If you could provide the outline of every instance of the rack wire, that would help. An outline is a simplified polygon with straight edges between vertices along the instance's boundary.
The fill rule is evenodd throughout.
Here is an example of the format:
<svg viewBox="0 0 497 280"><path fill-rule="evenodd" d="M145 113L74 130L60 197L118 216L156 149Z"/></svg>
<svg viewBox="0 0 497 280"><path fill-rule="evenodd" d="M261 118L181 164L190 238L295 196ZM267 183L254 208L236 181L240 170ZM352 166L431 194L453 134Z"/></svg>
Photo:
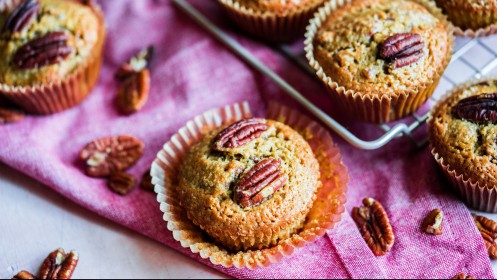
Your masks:
<svg viewBox="0 0 497 280"><path fill-rule="evenodd" d="M429 110L424 113L420 110L409 117L393 124L383 124L378 126L383 134L375 140L367 141L361 139L308 100L283 79L254 56L225 32L210 21L196 9L184 0L173 0L177 7L184 12L213 36L230 49L247 63L273 81L284 91L335 132L356 148L367 150L379 149L394 139L401 137L408 137L418 146L424 146L427 142L426 137L420 141L415 139L412 133L424 125L429 116ZM428 103L434 104L441 96L443 92L449 90L458 84L470 79L479 79L490 74L494 71L497 77L497 49L491 45L497 45L497 35L485 39L477 38L471 39L457 38L454 54L447 70L441 80L439 87ZM302 70L315 77L315 72L310 68L306 59L304 50L296 51L288 45L281 45L279 50L297 64ZM478 52L481 59L474 61L467 57L472 52ZM455 78L451 74L451 69L456 69L452 72L465 73L464 78Z"/></svg>

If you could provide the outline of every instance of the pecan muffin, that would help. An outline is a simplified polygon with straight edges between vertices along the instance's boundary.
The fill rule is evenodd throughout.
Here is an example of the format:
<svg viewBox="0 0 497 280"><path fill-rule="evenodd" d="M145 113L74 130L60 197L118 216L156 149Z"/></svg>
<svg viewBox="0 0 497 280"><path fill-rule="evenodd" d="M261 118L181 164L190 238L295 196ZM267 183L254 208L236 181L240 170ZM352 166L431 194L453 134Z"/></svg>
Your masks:
<svg viewBox="0 0 497 280"><path fill-rule="evenodd" d="M0 56L4 59L0 60L0 94L12 100L31 113L45 114L58 112L72 107L80 103L89 93L97 81L102 60L102 53L105 36L105 26L103 16L97 5L93 4L82 4L82 1L34 0L28 0L21 3L11 11L0 14Z"/></svg>
<svg viewBox="0 0 497 280"><path fill-rule="evenodd" d="M486 196L473 195L476 190L485 191L495 191L497 184L497 80L489 80L458 88L446 98L441 101L433 110L429 123L432 152L437 160L460 193L472 207L485 211L494 211L496 204L490 204L486 201L478 200Z"/></svg>
<svg viewBox="0 0 497 280"><path fill-rule="evenodd" d="M302 227L314 202L317 190L321 186L319 165L308 143L296 132L286 125L275 121L260 119L246 119L231 125L215 130L208 134L197 144L192 147L180 167L179 174L178 195L181 205L186 211L188 218L208 234L215 242L232 251L256 250L270 247L298 232Z"/></svg>
<svg viewBox="0 0 497 280"><path fill-rule="evenodd" d="M361 120L376 123L382 123L400 119L414 112L431 96L451 58L454 40L452 27L437 7L431 1L387 0L358 0L337 10L337 1L331 1L317 13L310 26L306 38L306 51L309 62L329 90L334 101L347 109L350 114Z"/></svg>
<svg viewBox="0 0 497 280"><path fill-rule="evenodd" d="M271 42L282 42L289 41L303 35L305 28L316 9L323 4L326 0L217 0L227 12L231 19L247 32L251 34Z"/></svg>
<svg viewBox="0 0 497 280"><path fill-rule="evenodd" d="M481 29L486 29L492 26L497 26L497 0L436 0L437 5L443 9L453 23L464 31L467 30L471 30L475 31ZM497 32L497 27L491 32L493 33ZM485 35L488 35L492 33L487 32L486 31Z"/></svg>

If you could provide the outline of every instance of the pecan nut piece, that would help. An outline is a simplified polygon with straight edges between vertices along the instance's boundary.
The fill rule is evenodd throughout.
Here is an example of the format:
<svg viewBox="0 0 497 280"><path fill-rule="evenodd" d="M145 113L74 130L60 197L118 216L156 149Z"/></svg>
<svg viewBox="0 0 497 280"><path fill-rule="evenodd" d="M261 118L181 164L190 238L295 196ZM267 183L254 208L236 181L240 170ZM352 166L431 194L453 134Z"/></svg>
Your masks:
<svg viewBox="0 0 497 280"><path fill-rule="evenodd" d="M493 123L497 123L497 93L490 93L488 94L484 94L473 96L460 100L452 109L452 115L457 118L461 119L465 119L480 124Z"/></svg>
<svg viewBox="0 0 497 280"><path fill-rule="evenodd" d="M468 275L464 273L460 273L456 275L451 278L452 279L477 279L474 276Z"/></svg>
<svg viewBox="0 0 497 280"><path fill-rule="evenodd" d="M126 63L122 64L118 70L115 75L115 79L119 81L123 81L135 74L140 72L145 69L148 68L153 57L155 50L154 46L149 46L142 50L136 55L130 58Z"/></svg>
<svg viewBox="0 0 497 280"><path fill-rule="evenodd" d="M108 187L115 192L121 195L126 195L134 188L136 181L136 179L132 175L122 172L118 171L111 174L108 181Z"/></svg>
<svg viewBox="0 0 497 280"><path fill-rule="evenodd" d="M399 33L388 37L380 47L379 54L380 58L390 62L394 63L395 68L401 68L407 66L416 62L422 58L424 54L423 49L425 45L422 41L422 37L418 34L408 33Z"/></svg>
<svg viewBox="0 0 497 280"><path fill-rule="evenodd" d="M29 272L24 270L20 272L16 275L11 278L13 279L36 279L36 276L35 276Z"/></svg>
<svg viewBox="0 0 497 280"><path fill-rule="evenodd" d="M33 20L36 16L40 7L40 3L36 0L29 0L23 3L22 3L15 9L13 11L9 16L3 27L2 32L9 32L14 33L23 31Z"/></svg>
<svg viewBox="0 0 497 280"><path fill-rule="evenodd" d="M287 175L280 171L282 163L280 159L269 158L263 160L258 163L238 181L234 189L234 199L241 207L248 207L257 205L267 199L285 184L288 179Z"/></svg>
<svg viewBox="0 0 497 280"><path fill-rule="evenodd" d="M371 198L365 198L363 201L364 206L360 207L354 207L352 213L352 217L359 229L365 241L375 255L380 256L384 255L391 250L395 240L393 230L386 212L381 204L377 201Z"/></svg>
<svg viewBox="0 0 497 280"><path fill-rule="evenodd" d="M472 214L474 221L484 240L484 242L490 258L493 259L497 259L497 224L496 222L485 217Z"/></svg>
<svg viewBox="0 0 497 280"><path fill-rule="evenodd" d="M253 118L249 118L237 122L229 126L223 130L218 134L214 140L213 148L216 150L220 150L224 148L237 148L244 145L257 138L261 136L269 127L262 119Z"/></svg>
<svg viewBox="0 0 497 280"><path fill-rule="evenodd" d="M146 103L148 99L150 88L150 73L148 69L144 69L130 76L121 83L119 89L117 97L117 106L120 113L125 114L131 114L136 112L140 110Z"/></svg>
<svg viewBox="0 0 497 280"><path fill-rule="evenodd" d="M150 169L144 173L141 180L140 187L140 188L151 191L154 191L155 186L152 183L152 176L150 175L151 171Z"/></svg>
<svg viewBox="0 0 497 280"><path fill-rule="evenodd" d="M79 260L79 256L76 251L72 251L67 255L63 249L58 249L48 255L48 256L43 263L39 275L40 279L71 279L73 273L77 265Z"/></svg>
<svg viewBox="0 0 497 280"><path fill-rule="evenodd" d="M23 112L16 110L4 108L0 108L0 124L6 124L20 121L24 119L24 115L25 116Z"/></svg>
<svg viewBox="0 0 497 280"><path fill-rule="evenodd" d="M23 70L38 68L49 65L56 64L69 56L72 52L72 48L67 45L68 35L64 32L59 31L57 32L49 32L43 36L30 41L17 50L13 58L14 65Z"/></svg>
<svg viewBox="0 0 497 280"><path fill-rule="evenodd" d="M105 177L116 171L123 171L135 164L140 159L143 154L144 144L138 139L132 136L115 136L111 137L101 138L90 143L80 152L80 157L86 164L86 175L93 177Z"/></svg>
<svg viewBox="0 0 497 280"><path fill-rule="evenodd" d="M434 209L427 215L423 221L422 226L422 231L426 233L436 235L441 235L442 233L443 221L443 213L442 211L438 209Z"/></svg>

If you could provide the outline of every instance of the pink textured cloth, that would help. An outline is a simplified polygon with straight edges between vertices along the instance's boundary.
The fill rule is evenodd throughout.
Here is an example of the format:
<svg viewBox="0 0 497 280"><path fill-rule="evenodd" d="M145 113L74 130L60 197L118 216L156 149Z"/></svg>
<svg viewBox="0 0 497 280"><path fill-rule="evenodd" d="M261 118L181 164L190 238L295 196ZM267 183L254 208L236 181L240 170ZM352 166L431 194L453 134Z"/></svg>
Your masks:
<svg viewBox="0 0 497 280"><path fill-rule="evenodd" d="M140 177L149 167L164 142L191 118L209 109L247 100L256 114L262 115L268 100L279 100L294 108L300 108L266 78L251 69L173 7L171 1L102 1L107 20L109 35L105 53L105 62L100 82L90 97L79 107L53 116L43 117L28 117L24 122L0 127L0 160L36 179L75 202L105 217L159 241L210 266L209 262L181 247L167 230L154 195L139 188L124 198L108 190L104 181L84 176L78 157L79 150L90 141L108 135L131 134L144 140L146 148L144 157L130 172ZM369 196L381 201L389 214L396 238L392 251L382 258L373 256L348 214L343 214L343 221L325 236L299 250L290 257L266 269L247 270L215 268L235 277L246 278L448 278L462 271L482 278L493 278L490 263L482 240L473 224L470 212L449 190L427 148L416 150L408 140L398 140L377 151L368 152L356 150L335 136L350 171L347 211L361 204L362 198ZM152 87L150 99L143 111L128 117L118 115L113 105L117 85L113 78L114 71L125 59L147 44L155 44L157 52L152 67ZM298 70L290 63L265 45L239 35L234 35L259 58L293 84L300 91L327 111L343 117L331 104L319 82ZM444 235L434 237L421 233L419 229L422 217L434 208L444 209ZM222 26L231 26L213 1L191 1ZM365 137L375 135L378 129L374 126L361 125ZM358 126L350 121L350 127Z"/></svg>

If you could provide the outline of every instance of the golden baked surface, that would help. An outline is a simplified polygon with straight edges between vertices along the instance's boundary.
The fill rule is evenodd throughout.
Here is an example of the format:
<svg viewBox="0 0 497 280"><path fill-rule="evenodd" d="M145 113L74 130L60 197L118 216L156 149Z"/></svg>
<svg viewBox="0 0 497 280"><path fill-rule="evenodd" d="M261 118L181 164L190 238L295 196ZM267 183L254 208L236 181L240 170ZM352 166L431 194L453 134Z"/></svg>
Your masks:
<svg viewBox="0 0 497 280"><path fill-rule="evenodd" d="M430 13L425 7L412 1L396 0L357 0L344 8L333 12L319 30L314 40L314 56L329 77L341 86L354 91L379 96L390 96L402 93L416 92L428 84L442 72L447 56L451 55L450 36L444 23ZM384 41L392 35L402 33L416 33L422 36L422 41L425 45L423 49L424 54L420 60L405 67L392 69L387 61L378 57L379 49Z"/></svg>
<svg viewBox="0 0 497 280"><path fill-rule="evenodd" d="M266 12L270 13L283 14L293 10L299 10L303 8L315 6L321 4L326 0L233 0L235 2L237 2L242 6L257 12Z"/></svg>
<svg viewBox="0 0 497 280"><path fill-rule="evenodd" d="M497 124L478 124L474 122L454 117L450 110L461 100L468 97L488 93L497 93L497 81L491 81L491 82L473 85L458 91L448 99L436 107L432 113L432 119L430 123L430 141L432 146L439 155L444 159L444 163L448 165L459 174L463 174L465 179L469 179L474 183L478 182L489 187L497 186Z"/></svg>
<svg viewBox="0 0 497 280"><path fill-rule="evenodd" d="M470 29L476 30L481 28L485 28L493 24L497 24L497 0L436 0L437 5L442 8L452 22L457 26L461 27L463 30Z"/></svg>
<svg viewBox="0 0 497 280"><path fill-rule="evenodd" d="M94 47L98 44L101 31L104 27L99 15L89 7L81 4L76 1L44 0L39 0L41 7L36 18L26 29L19 33L10 34L9 32L0 33L0 73L0 82L13 86L23 85L21 86L32 85L47 84L53 81L63 79L81 64L86 62ZM68 44L73 49L73 53L67 58L58 63L42 67L37 69L21 70L12 64L12 59L17 50L26 43L47 33L53 31L64 31L69 35ZM0 27L3 27L9 15L7 12L0 14Z"/></svg>
<svg viewBox="0 0 497 280"><path fill-rule="evenodd" d="M271 127L258 138L238 148L231 149L225 148L220 152L216 152L211 149L212 141L222 129L218 129L209 133L197 144L193 146L182 163L179 173L178 196L190 219L223 247L233 251L266 248L277 244L279 240L286 239L296 232L302 227L308 213L312 207L317 189L321 186L319 168L319 164L315 158L309 144L296 132L286 125L268 119L266 123ZM244 208L235 202L233 195L233 188L241 178L258 162L267 158L276 158L282 161L281 170L289 176L285 184L271 196L260 204Z"/></svg>

